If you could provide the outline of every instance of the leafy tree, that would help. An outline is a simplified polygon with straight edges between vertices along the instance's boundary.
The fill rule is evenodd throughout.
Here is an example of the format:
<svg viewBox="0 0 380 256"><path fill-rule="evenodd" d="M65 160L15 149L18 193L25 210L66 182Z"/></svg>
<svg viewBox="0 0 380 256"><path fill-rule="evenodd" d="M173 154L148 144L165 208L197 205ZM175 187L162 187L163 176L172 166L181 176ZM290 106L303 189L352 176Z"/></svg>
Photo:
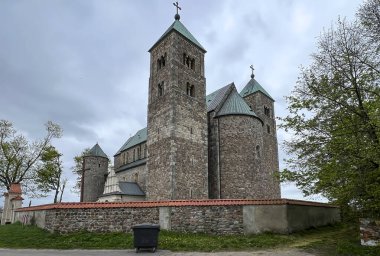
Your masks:
<svg viewBox="0 0 380 256"><path fill-rule="evenodd" d="M318 42L318 51L312 55L312 64L306 68L301 68L301 74L291 96L287 96L289 115L282 119L281 127L293 134L292 139L285 142L285 147L291 156L287 161L289 168L281 173L284 180L295 181L297 186L307 195L319 193L341 205L343 211L347 209L355 209L359 214L367 215L380 215L380 146L379 142L380 132L380 72L380 59L370 37L365 34L361 23L338 20L336 26L322 33Z"/></svg>
<svg viewBox="0 0 380 256"><path fill-rule="evenodd" d="M62 166L62 162L60 159L61 155L53 146L49 146L43 151L41 158L42 164L40 168L37 172L36 182L38 185L38 189L45 193L49 193L50 191L54 191L54 203L61 202L63 193L68 179L63 179L62 176L63 170ZM58 199L60 193L60 197L58 201Z"/></svg>
<svg viewBox="0 0 380 256"><path fill-rule="evenodd" d="M4 120L0 120L0 188L9 190L11 183L22 183L26 189L26 192L33 192L35 188L34 183L38 167L37 164L41 158L41 156L45 149L50 146L51 140L54 138L60 138L62 131L60 126L49 121L45 124L47 133L43 139L30 142L25 136L18 133L11 122Z"/></svg>
<svg viewBox="0 0 380 256"><path fill-rule="evenodd" d="M371 40L370 41L377 45L377 51L380 51L380 0L369 0L365 2L364 2L362 6L359 8L358 15L366 37L367 37Z"/></svg>
<svg viewBox="0 0 380 256"><path fill-rule="evenodd" d="M85 148L80 154L74 157L74 160L75 166L72 167L72 171L75 176L76 174L76 181L75 185L73 189L74 192L79 193L81 188L81 181L82 173L83 157L89 154L90 148Z"/></svg>

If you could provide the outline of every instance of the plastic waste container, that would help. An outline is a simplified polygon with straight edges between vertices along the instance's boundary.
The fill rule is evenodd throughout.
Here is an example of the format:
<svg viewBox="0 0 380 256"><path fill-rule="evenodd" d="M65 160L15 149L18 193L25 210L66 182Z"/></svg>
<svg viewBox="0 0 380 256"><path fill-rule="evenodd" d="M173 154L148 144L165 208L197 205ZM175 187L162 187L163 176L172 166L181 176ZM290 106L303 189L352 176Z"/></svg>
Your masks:
<svg viewBox="0 0 380 256"><path fill-rule="evenodd" d="M149 249L153 252L155 252L158 246L158 235L160 230L160 226L156 224L155 224L143 223L145 224L140 224L132 226L134 238L134 245L136 253L138 253L140 249Z"/></svg>

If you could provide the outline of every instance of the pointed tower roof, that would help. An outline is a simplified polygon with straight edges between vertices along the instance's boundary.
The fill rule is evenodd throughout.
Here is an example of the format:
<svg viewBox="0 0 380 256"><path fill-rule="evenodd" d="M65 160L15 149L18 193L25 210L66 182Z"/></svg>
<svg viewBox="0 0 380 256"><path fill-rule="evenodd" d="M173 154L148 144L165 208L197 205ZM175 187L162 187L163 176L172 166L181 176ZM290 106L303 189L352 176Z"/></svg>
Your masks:
<svg viewBox="0 0 380 256"><path fill-rule="evenodd" d="M257 117L257 116L251 109L242 97L240 96L235 87L233 83L233 88L228 96L222 104L222 106L218 112L216 116L233 115L245 115Z"/></svg>
<svg viewBox="0 0 380 256"><path fill-rule="evenodd" d="M91 149L87 155L88 156L103 157L108 159L108 157L101 148L97 142Z"/></svg>
<svg viewBox="0 0 380 256"><path fill-rule="evenodd" d="M179 20L179 18L173 22L173 23L166 31L158 40L149 50L148 52L149 52L160 42L173 31L176 31L186 39L191 42L195 45L201 50L205 53L206 51L203 47L187 29Z"/></svg>
<svg viewBox="0 0 380 256"><path fill-rule="evenodd" d="M245 97L252 94L257 92L261 92L272 100L274 101L274 100L266 90L254 79L254 76L251 76L251 79L239 94L243 97Z"/></svg>

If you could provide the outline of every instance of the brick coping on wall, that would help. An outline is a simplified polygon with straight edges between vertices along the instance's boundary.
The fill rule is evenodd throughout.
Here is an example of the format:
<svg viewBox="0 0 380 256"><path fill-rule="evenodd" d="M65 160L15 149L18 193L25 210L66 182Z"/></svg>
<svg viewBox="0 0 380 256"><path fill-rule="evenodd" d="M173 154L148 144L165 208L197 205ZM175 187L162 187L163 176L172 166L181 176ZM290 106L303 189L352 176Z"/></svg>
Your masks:
<svg viewBox="0 0 380 256"><path fill-rule="evenodd" d="M273 199L263 200L241 199L204 199L202 200L181 200L159 201L143 201L121 202L72 202L42 205L22 208L17 209L16 211L36 211L41 210L64 209L82 209L105 208L140 208L163 207L175 207L198 206L230 206L253 205L291 205L312 206L334 208L338 207L327 203L287 199Z"/></svg>

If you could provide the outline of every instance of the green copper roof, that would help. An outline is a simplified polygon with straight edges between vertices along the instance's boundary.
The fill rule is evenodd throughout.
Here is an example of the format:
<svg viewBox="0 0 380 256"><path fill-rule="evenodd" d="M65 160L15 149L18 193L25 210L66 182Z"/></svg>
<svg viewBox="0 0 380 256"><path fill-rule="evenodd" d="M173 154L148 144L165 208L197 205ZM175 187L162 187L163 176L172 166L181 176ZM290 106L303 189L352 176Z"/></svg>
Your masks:
<svg viewBox="0 0 380 256"><path fill-rule="evenodd" d="M179 20L175 20L173 23L166 31L158 40L149 50L149 52L162 40L173 30L177 31L179 33L202 50L203 52L207 52L206 51L203 47L195 38L187 29Z"/></svg>
<svg viewBox="0 0 380 256"><path fill-rule="evenodd" d="M117 155L123 151L134 146L142 143L146 141L147 139L147 129L146 127L136 132L136 134L128 139L125 144L121 147L115 155Z"/></svg>
<svg viewBox="0 0 380 256"><path fill-rule="evenodd" d="M95 156L95 157L99 156L101 157L108 158L108 156L106 155L98 144L97 142L96 146L95 144L88 153L87 156Z"/></svg>
<svg viewBox="0 0 380 256"><path fill-rule="evenodd" d="M228 96L226 100L224 101L223 105L219 111L218 112L216 116L233 115L247 115L257 117L257 116L251 109L245 101L239 94L236 90L235 86L234 88Z"/></svg>
<svg viewBox="0 0 380 256"><path fill-rule="evenodd" d="M223 87L212 93L206 96L207 112L209 112L213 110L218 107L225 97L225 96L228 92L231 86L234 86L232 82L231 84L228 85Z"/></svg>
<svg viewBox="0 0 380 256"><path fill-rule="evenodd" d="M274 100L264 88L253 78L252 78L243 89L240 93L241 96L244 97L248 96L249 95L259 91L261 92L272 100L274 101Z"/></svg>

